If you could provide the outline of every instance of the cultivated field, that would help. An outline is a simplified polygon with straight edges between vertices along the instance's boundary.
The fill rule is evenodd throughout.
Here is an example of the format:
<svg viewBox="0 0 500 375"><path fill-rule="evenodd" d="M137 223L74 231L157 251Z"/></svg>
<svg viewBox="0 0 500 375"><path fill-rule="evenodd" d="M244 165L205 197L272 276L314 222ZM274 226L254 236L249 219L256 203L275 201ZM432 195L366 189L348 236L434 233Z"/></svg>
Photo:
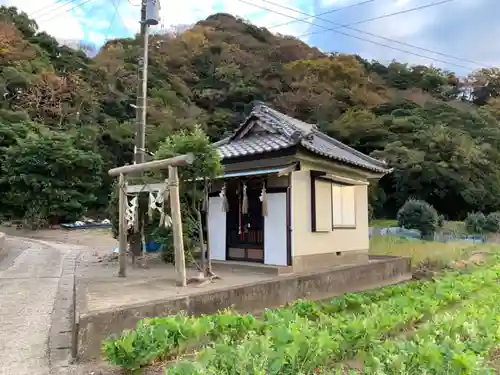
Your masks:
<svg viewBox="0 0 500 375"><path fill-rule="evenodd" d="M463 269L446 271L433 280L413 282L364 293L346 295L324 302L301 300L283 308L265 311L263 316L241 315L228 311L209 316L191 317L180 315L150 319L141 322L134 331L125 333L104 343L104 352L108 361L123 368L134 369L161 363L161 373L176 375L236 375L383 374L387 375L416 374L465 374L476 375L497 373L493 367L500 348L500 306L498 302L500 274L500 257L491 255L488 262L480 266L469 265Z"/></svg>

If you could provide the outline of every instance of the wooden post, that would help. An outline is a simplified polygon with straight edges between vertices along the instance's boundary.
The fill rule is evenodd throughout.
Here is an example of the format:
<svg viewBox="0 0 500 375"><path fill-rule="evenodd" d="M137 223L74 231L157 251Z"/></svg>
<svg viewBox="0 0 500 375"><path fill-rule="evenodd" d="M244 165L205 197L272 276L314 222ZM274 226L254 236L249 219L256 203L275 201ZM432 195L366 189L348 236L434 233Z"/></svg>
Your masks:
<svg viewBox="0 0 500 375"><path fill-rule="evenodd" d="M182 222L179 191L179 183L177 166L169 165L168 167L170 191L170 199L174 245L175 251L175 266L177 273L177 282L179 286L187 286L183 238Z"/></svg>
<svg viewBox="0 0 500 375"><path fill-rule="evenodd" d="M126 178L122 172L119 176L119 217L118 221L119 225L119 268L118 277L126 277L126 263L127 241L127 226L126 219L125 215L127 207L127 198L126 193L127 185Z"/></svg>
<svg viewBox="0 0 500 375"><path fill-rule="evenodd" d="M206 274L209 276L213 276L212 267L211 256L211 251L209 243L210 239L210 234L208 229L209 217L209 198L207 201L206 216L207 234L205 239L206 241L206 249L205 256L207 257L206 264Z"/></svg>

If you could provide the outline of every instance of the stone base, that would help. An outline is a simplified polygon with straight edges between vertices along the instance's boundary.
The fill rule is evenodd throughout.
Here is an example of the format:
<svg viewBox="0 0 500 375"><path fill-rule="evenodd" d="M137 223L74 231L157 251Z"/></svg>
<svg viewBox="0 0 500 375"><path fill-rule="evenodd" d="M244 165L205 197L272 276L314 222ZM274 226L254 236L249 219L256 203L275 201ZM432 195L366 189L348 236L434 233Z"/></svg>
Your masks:
<svg viewBox="0 0 500 375"><path fill-rule="evenodd" d="M230 270L234 272L237 272L242 269L247 270L251 270L252 272L275 276L279 275L288 274L293 272L293 268L290 266L282 266L266 265L261 263L257 263L245 261L224 261L212 260L212 268L216 274L218 269L226 270Z"/></svg>
<svg viewBox="0 0 500 375"><path fill-rule="evenodd" d="M356 251L335 252L329 253L294 256L292 260L293 268L293 272L307 272L321 269L325 269L348 265L365 264L369 262L368 250L354 250Z"/></svg>

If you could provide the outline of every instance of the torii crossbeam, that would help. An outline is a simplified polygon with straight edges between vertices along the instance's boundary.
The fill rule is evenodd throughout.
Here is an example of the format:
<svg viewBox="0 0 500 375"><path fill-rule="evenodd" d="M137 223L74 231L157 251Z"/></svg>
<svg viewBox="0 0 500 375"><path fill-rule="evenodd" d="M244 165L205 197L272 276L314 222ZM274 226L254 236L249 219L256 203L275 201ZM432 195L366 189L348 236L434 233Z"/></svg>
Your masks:
<svg viewBox="0 0 500 375"><path fill-rule="evenodd" d="M127 180L126 176L129 174L149 171L168 168L168 178L164 183L168 183L169 191L175 254L175 264L177 284L185 287L187 283L186 276L183 236L182 229L182 221L179 192L178 167L188 165L193 163L196 157L191 153L178 156L172 158L118 167L109 170L108 174L113 177L119 177L119 271L118 276L122 277L126 276L127 227L125 215L127 204Z"/></svg>

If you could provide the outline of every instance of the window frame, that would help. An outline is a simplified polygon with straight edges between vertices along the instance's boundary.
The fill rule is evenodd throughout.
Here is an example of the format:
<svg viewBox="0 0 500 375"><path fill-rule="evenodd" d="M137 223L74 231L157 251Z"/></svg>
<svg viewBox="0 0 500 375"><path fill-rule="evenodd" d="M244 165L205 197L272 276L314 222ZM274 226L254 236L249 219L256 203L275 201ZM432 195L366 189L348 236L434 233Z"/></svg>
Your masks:
<svg viewBox="0 0 500 375"><path fill-rule="evenodd" d="M356 193L354 189L354 225L338 225L334 224L334 209L333 205L334 201L333 194L333 187L335 186L356 187L356 184L345 183L336 181L326 177L327 173L326 172L310 170L310 188L311 194L310 198L311 208L311 231L317 233L328 233L335 230L344 229L352 230L357 228L357 210ZM328 230L318 230L317 225L316 198L316 181L328 182L330 185L330 212L331 228Z"/></svg>
<svg viewBox="0 0 500 375"><path fill-rule="evenodd" d="M310 170L310 199L311 209L310 213L311 217L311 232L316 233L328 233L331 231L331 227L327 230L319 230L317 227L317 223L316 200L316 184L317 180L326 180L321 178L323 176L327 173L323 172Z"/></svg>
<svg viewBox="0 0 500 375"><path fill-rule="evenodd" d="M331 195L332 193L331 201L332 209L331 207L332 216L331 221L332 219L332 230L339 229L357 229L357 213L356 194L356 190L355 192L356 185L351 185L343 183L338 183L334 181L331 181ZM340 191L342 191L342 187L349 187L353 188L353 208L354 220L354 224L335 224L334 217L334 203L333 190L335 186L341 187ZM343 200L343 196L340 198ZM343 214L343 212L340 213Z"/></svg>

